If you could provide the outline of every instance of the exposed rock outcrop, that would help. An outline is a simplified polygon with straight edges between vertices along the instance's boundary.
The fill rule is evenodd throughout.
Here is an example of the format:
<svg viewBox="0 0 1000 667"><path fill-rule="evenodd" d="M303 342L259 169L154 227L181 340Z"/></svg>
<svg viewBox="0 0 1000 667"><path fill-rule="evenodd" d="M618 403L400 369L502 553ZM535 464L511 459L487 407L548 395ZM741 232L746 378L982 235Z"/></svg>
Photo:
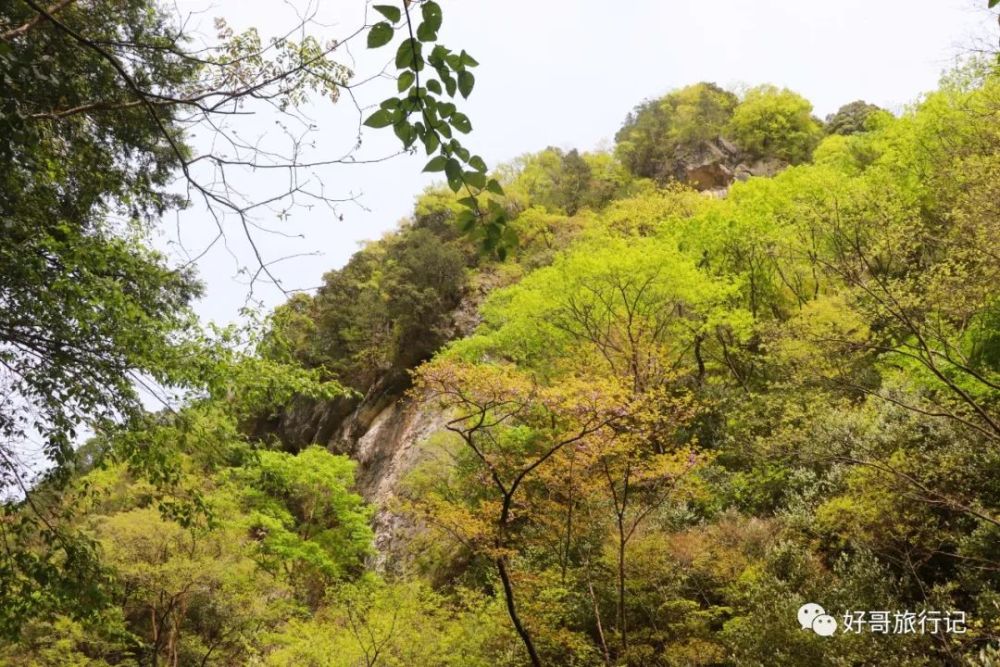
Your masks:
<svg viewBox="0 0 1000 667"><path fill-rule="evenodd" d="M699 190L715 190L726 187L733 181L735 165L739 162L740 152L736 146L722 137L711 140L702 141L692 145L679 146L676 155L674 178Z"/></svg>
<svg viewBox="0 0 1000 667"><path fill-rule="evenodd" d="M388 371L362 396L341 397L328 401L298 399L276 417L259 422L252 430L259 437L274 436L289 450L297 450L312 444L323 444L332 452L350 455L358 462L356 477L358 493L375 506L374 526L377 555L376 565L385 567L400 539L411 529L406 520L391 511L390 501L399 495L400 485L406 473L418 463L424 450L420 446L429 436L442 428L446 416L429 403L407 394L411 384L409 369ZM488 293L503 283L504 276L485 270L479 273L457 306L451 313L447 337L453 341L471 334L480 323L479 307Z"/></svg>
<svg viewBox="0 0 1000 667"><path fill-rule="evenodd" d="M446 418L445 414L417 397L405 396L381 411L370 424L368 430L358 441L354 455L359 464L357 481L359 492L376 507L374 520L375 544L378 553L376 564L382 569L397 549L399 542L412 527L408 520L394 512L391 506L392 499L399 496L400 486L407 472L411 470L427 455L427 450L421 446L433 434L443 428Z"/></svg>
<svg viewBox="0 0 1000 667"><path fill-rule="evenodd" d="M775 157L752 161L734 144L723 137L717 138L679 147L676 152L673 175L675 179L712 196L724 196L733 181L744 181L754 176L772 177L789 165Z"/></svg>

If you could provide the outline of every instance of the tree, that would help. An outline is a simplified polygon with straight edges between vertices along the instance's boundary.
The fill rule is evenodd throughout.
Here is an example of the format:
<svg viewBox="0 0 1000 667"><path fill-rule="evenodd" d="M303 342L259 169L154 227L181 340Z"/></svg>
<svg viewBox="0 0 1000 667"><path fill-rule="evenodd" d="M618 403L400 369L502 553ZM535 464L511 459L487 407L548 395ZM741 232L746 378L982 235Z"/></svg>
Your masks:
<svg viewBox="0 0 1000 667"><path fill-rule="evenodd" d="M492 497L479 508L488 522L485 547L500 577L508 613L533 665L540 667L542 661L531 629L526 626L519 613L510 566L513 524L518 520L516 502L521 488L539 468L568 446L580 442L609 427L617 418L618 391L613 386L603 390L581 383L571 383L549 388L537 387L521 374L504 367L474 366L444 362L429 367L420 373L417 389L441 404L451 417L444 428L459 436L481 465L482 479L491 487Z"/></svg>
<svg viewBox="0 0 1000 667"><path fill-rule="evenodd" d="M312 17L302 18L299 42L285 36L263 43L255 29L237 35L220 19L217 46L201 50L191 46L184 21L148 0L82 5L71 0L45 7L32 0L22 0L0 9L0 71L5 89L0 129L7 140L0 149L5 168L0 195L0 214L6 227L0 252L4 268L0 281L0 359L4 364L5 401L0 424L5 440L16 441L35 431L43 437L48 456L59 467L70 457L73 434L84 419L124 418L140 410L133 383L151 379L163 385L188 383L177 341L194 322L188 305L200 292L189 265L174 267L149 248L149 233L164 213L201 201L218 230L214 242L225 236L225 216L234 217L252 249L250 289L262 278L280 286L255 239L255 212L267 209L279 217L304 199L334 205L336 201L295 178L299 169L354 161L352 155L303 160L303 140L314 128L294 111L314 93L337 101L354 73L338 62L338 49L362 35L373 49L386 44L394 33L388 21L361 27L343 40L323 45L308 34ZM430 109L427 88L417 84L406 104L429 116L427 128L445 158L475 166L463 179L483 191L502 192L498 184L486 182L484 163L464 149L448 128L467 133L472 125L453 106ZM427 0L419 5L424 22L412 26L409 9L380 5L382 14L409 29L396 60L403 92L418 80L425 63L419 45L434 42L442 20L440 6ZM260 150L240 139L230 126L231 120L261 107L277 109L302 133L289 129L290 154ZM476 61L467 53L453 54L439 44L426 60L439 71L442 81L425 81L431 90L470 95ZM240 169L265 174L289 172L291 187L258 198L235 190L227 173ZM189 142L193 130L206 128L220 140L200 154ZM502 245L503 223L494 215L484 237L494 248ZM12 451L5 448L0 468L6 476L19 474ZM397 98L384 104L409 119ZM176 176L187 190L180 194L169 187ZM50 288L42 299L34 291L42 284ZM368 126L384 127L377 113ZM435 129L447 117L447 129Z"/></svg>
<svg viewBox="0 0 1000 667"><path fill-rule="evenodd" d="M887 113L879 107L862 100L858 100L841 106L834 114L829 115L826 119L824 130L829 135L849 135L859 133L870 129L867 125L869 117L875 113Z"/></svg>
<svg viewBox="0 0 1000 667"><path fill-rule="evenodd" d="M822 125L811 115L812 105L806 99L787 89L780 89L772 85L765 85L750 89L734 110L725 132L745 151L754 158L774 158L796 165L807 160L822 134Z"/></svg>
<svg viewBox="0 0 1000 667"><path fill-rule="evenodd" d="M0 656L18 662L29 659L51 643L61 647L60 660L89 658L112 663L130 659L143 664L228 664L249 662L263 651L262 632L278 629L290 618L320 607L333 587L358 579L371 546L370 511L352 491L354 462L315 447L295 455L271 451L256 452L239 432L230 413L217 401L209 401L174 416L150 420L145 430L135 429L119 436L159 444L169 456L176 478L169 486L156 485L124 464L106 464L78 477L52 501L68 508L67 525L94 540L100 548L102 575L89 583L103 588L105 604L52 610L33 609L21 622L21 641L0 649ZM196 500L202 512L184 511ZM86 635L103 637L103 643L89 642Z"/></svg>
<svg viewBox="0 0 1000 667"><path fill-rule="evenodd" d="M164 214L200 201L218 232L212 245L226 234L226 217L234 219L253 252L249 270L251 289L261 279L281 287L257 241L259 211L282 215L301 202L335 204L337 200L296 177L299 169L354 161L352 154L307 161L301 152L314 124L294 111L314 93L336 102L354 74L340 62L338 50L360 36L376 47L389 25L362 26L339 42L321 44L309 34L311 16L301 19L298 42L287 35L264 43L255 29L236 35L223 20L217 21L218 45L204 49L193 46L185 22L151 0L41 3L21 0L0 8L0 77L5 93L0 108L1 158L5 167L0 178L0 368L0 482L32 511L31 467L47 468L50 485L68 476L77 436L86 426L104 429L144 419L139 388L170 404L165 394L175 389L198 392L211 382L213 353L203 347L190 305L201 291L189 264L174 266L150 247L150 233ZM66 572L94 556L86 543L75 543L42 511L20 513L16 501L3 508L18 515L18 528L55 544L62 555L52 560L9 551L4 566L10 580L52 580L54 562L67 558ZM288 120L289 152L262 150L240 138L230 123L262 107L274 109ZM440 46L432 55L441 71L455 71L449 92L470 95L475 61L464 51L451 59ZM290 185L258 197L232 188L233 170L263 174L288 173ZM428 42L441 24L440 7L429 1L420 4L425 19L417 37ZM40 438L45 459L26 468L21 459L27 440ZM200 154L189 140L194 130L207 128L219 141ZM477 184L486 170L453 139L446 148L474 164ZM412 54L396 63L413 75L424 59ZM472 128L466 116L455 111L450 120L464 132ZM46 526L40 534L27 521L32 514ZM135 462L163 479L170 474ZM412 36L406 43L412 50L419 41Z"/></svg>

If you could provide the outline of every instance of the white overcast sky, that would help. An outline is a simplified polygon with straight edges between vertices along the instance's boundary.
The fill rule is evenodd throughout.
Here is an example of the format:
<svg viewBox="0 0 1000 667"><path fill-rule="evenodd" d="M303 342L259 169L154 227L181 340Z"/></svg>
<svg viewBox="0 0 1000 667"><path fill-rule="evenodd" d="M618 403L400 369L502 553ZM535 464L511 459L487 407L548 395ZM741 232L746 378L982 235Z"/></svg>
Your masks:
<svg viewBox="0 0 1000 667"><path fill-rule="evenodd" d="M479 60L476 89L464 107L475 127L465 143L492 165L550 145L590 149L609 144L627 112L642 100L697 81L712 81L727 87L770 83L794 89L812 101L819 117L860 98L896 111L935 87L940 74L982 37L996 42L996 20L985 10L986 0L619 0L460 0L439 0L445 13L441 41L453 48L465 48ZM315 287L325 271L342 266L363 241L379 237L409 214L415 197L432 180L422 172L423 155L374 164L338 167L318 174L330 196L358 195L360 205L341 205L342 221L324 207L296 210L283 222L264 212L255 221L282 234L256 233L268 261L296 253L314 253L272 267L288 289ZM238 266L254 261L235 219L226 222L229 251L218 243L197 263L207 291L197 309L205 320L232 321L249 296L245 276L236 275ZM236 30L256 25L266 37L289 29L307 0L175 0L181 13L196 12L189 25L210 36L213 17L224 17ZM356 112L346 100L335 106L321 101L306 109L316 125L311 159L322 159L352 146ZM161 241L177 259L184 256L175 242L179 232L188 252L195 254L210 240L214 222L198 206L164 222ZM316 35L324 39L343 37L364 22L364 0L318 0ZM268 135L275 147L282 145L275 116L236 118L241 137ZM379 70L394 51L393 47L366 53L361 41L351 50L359 76ZM368 130L359 157L374 157L396 148L392 132ZM280 176L259 174L244 183L259 199L285 188ZM358 91L363 104L374 104L395 90L390 82L377 82ZM277 289L259 283L253 296L270 308L286 298Z"/></svg>

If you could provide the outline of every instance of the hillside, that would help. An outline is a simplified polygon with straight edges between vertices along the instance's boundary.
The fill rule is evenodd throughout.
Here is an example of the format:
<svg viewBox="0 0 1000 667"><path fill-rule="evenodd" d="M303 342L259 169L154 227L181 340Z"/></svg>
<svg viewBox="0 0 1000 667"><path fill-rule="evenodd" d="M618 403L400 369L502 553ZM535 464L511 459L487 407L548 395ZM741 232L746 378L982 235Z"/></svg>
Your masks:
<svg viewBox="0 0 1000 667"><path fill-rule="evenodd" d="M28 576L4 585L44 611L23 621L18 642L0 648L0 661L13 665L456 665L993 665L1000 655L1000 300L1000 76L995 65L973 60L899 117L858 101L821 121L795 92L762 85L739 95L702 82L640 104L625 120L609 153L547 148L494 170L505 194L478 195L504 209L516 241L506 258L487 253L457 223L461 197L442 187L422 193L408 222L328 273L317 292L293 297L252 332L253 347L224 355L204 394L179 413L164 411L92 439L67 489L38 499L64 519L82 555L38 568L65 587L44 596ZM863 610L941 612L939 630L844 632L844 615ZM819 603L842 626L835 638L802 629L797 614L805 603ZM153 458L109 455L150 449ZM93 611L75 614L73 597Z"/></svg>

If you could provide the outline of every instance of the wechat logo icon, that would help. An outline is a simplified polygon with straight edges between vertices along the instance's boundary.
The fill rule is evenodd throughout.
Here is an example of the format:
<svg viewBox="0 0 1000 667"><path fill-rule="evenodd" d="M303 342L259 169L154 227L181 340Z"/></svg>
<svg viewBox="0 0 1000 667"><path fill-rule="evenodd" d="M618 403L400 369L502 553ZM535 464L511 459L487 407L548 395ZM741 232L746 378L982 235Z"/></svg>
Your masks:
<svg viewBox="0 0 1000 667"><path fill-rule="evenodd" d="M825 637L833 635L837 629L837 622L831 615L827 614L823 607L814 603L806 603L799 608L797 618L802 629L810 629L819 635Z"/></svg>

